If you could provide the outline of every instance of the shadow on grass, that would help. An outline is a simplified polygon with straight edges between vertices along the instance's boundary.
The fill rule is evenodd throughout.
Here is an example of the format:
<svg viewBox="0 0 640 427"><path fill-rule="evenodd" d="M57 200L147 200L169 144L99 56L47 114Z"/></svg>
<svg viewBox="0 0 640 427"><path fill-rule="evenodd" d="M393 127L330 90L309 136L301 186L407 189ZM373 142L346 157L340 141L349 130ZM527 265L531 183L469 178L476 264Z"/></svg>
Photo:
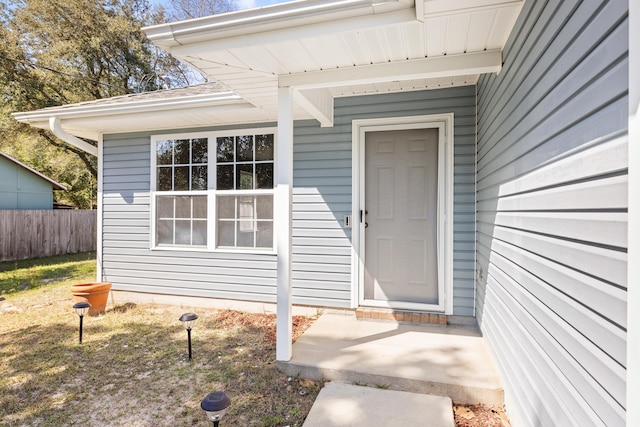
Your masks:
<svg viewBox="0 0 640 427"><path fill-rule="evenodd" d="M147 389L157 388L139 374L150 371L148 377L158 378L164 372L170 372L170 364L179 363L181 359L177 341L166 339L176 333L176 327L162 327L131 323L114 328L87 318L83 330L83 344L78 344L78 324L64 324L34 325L0 336L3 378L0 382L0 413L6 416L0 424L5 425L32 425L42 421L45 425L56 426L80 423L96 424L96 417L89 408L101 407L105 411L110 405L120 406L122 402L112 399L120 393L137 397ZM108 416L102 419L108 424Z"/></svg>
<svg viewBox="0 0 640 427"><path fill-rule="evenodd" d="M67 266L65 267L59 267L48 270L44 270L35 272L23 273L20 271L16 271L14 276L9 276L0 282L0 291L4 291L4 293L14 293L20 291L36 288L45 285L63 280L68 280L74 277L79 277L87 273L79 273L76 266Z"/></svg>
<svg viewBox="0 0 640 427"><path fill-rule="evenodd" d="M9 293L13 293L76 278L84 277L95 272L95 252L84 253L45 258L6 262L0 263L0 292L4 294Z"/></svg>
<svg viewBox="0 0 640 427"><path fill-rule="evenodd" d="M47 266L51 266L65 263L69 263L89 261L96 261L96 251L90 251L80 253L52 256L53 257L35 258L27 259L23 260L7 261L0 262L0 273L2 272L20 269Z"/></svg>

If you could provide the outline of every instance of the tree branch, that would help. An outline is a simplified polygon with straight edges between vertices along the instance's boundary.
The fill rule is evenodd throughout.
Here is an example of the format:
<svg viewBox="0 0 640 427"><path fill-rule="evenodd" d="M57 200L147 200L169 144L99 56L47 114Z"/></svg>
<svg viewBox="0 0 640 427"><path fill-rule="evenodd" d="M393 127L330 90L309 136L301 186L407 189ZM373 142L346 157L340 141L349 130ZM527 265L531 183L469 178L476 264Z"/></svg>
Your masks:
<svg viewBox="0 0 640 427"><path fill-rule="evenodd" d="M80 149L69 144L65 143L58 142L58 140L50 135L49 132L43 129L38 129L38 134L51 144L69 151L77 155L79 159L83 162L92 175L93 177L97 179L97 169L92 160L94 156L91 155Z"/></svg>

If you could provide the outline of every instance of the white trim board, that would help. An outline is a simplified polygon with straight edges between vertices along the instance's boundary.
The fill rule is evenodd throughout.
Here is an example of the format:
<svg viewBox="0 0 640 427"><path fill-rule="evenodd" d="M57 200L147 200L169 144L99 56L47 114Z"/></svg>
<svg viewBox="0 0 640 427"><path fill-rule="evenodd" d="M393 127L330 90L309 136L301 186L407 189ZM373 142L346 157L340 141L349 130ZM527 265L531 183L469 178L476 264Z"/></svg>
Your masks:
<svg viewBox="0 0 640 427"><path fill-rule="evenodd" d="M627 323L627 394L626 398L627 406L627 426L635 426L640 425L640 407L632 402L640 401L640 314L635 309L640 302L640 290L637 285L640 280L640 266L638 262L633 262L640 254L640 199L639 195L640 185L640 43L640 4L635 0L629 2L629 119L629 139L628 144L629 176L628 249L628 280Z"/></svg>
<svg viewBox="0 0 640 427"><path fill-rule="evenodd" d="M418 310L438 311L447 314L453 314L453 182L454 136L453 127L454 117L453 113L445 114L389 118L353 120L352 127L352 216L354 223L352 230L352 270L351 304L354 309L361 305ZM438 173L438 229L437 236L438 258L438 288L440 297L438 305L420 304L406 304L401 307L395 307L379 302L365 301L361 284L364 280L364 223L360 221L360 210L364 208L364 141L366 132L396 130L422 129L439 128Z"/></svg>

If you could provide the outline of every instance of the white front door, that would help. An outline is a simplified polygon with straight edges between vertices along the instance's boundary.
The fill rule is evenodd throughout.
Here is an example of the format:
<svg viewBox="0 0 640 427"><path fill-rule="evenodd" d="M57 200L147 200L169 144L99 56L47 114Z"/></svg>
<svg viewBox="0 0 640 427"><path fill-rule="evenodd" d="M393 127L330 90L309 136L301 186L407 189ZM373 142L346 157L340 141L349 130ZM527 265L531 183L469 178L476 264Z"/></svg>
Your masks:
<svg viewBox="0 0 640 427"><path fill-rule="evenodd" d="M439 130L435 128L418 129L369 132L365 133L365 201L364 300L372 302L378 302L403 309L414 304L427 305L439 305L437 244L438 160Z"/></svg>

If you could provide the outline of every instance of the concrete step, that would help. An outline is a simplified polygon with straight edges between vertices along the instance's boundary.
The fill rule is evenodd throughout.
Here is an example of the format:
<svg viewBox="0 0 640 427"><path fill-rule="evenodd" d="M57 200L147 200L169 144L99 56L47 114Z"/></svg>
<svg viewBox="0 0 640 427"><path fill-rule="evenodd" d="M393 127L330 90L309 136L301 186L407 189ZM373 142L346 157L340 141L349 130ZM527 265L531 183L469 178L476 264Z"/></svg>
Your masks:
<svg viewBox="0 0 640 427"><path fill-rule="evenodd" d="M324 314L294 343L292 361L278 363L279 369L289 375L315 379L337 381L345 383L450 397L455 403L472 404L477 403L503 405L503 391L497 371L477 328L454 326L433 326L417 324L402 324L390 322L377 322L357 321L354 315Z"/></svg>
<svg viewBox="0 0 640 427"><path fill-rule="evenodd" d="M372 388L332 382L326 384L319 394L302 427L344 427L367 426L385 427L410 426L443 427L454 427L454 422L451 398Z"/></svg>

